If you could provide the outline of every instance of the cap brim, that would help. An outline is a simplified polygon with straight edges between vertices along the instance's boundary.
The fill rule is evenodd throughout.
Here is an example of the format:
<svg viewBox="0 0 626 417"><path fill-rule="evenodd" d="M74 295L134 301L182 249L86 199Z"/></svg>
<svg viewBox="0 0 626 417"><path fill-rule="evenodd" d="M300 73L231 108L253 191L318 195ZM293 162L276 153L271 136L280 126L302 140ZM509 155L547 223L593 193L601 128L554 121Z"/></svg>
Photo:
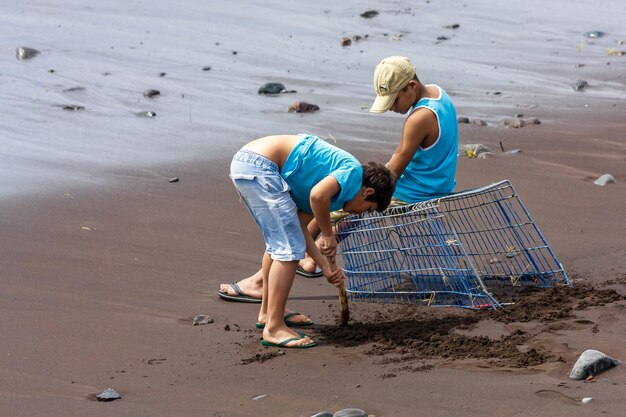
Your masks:
<svg viewBox="0 0 626 417"><path fill-rule="evenodd" d="M394 93L396 94L392 94L384 96L377 96L373 104L370 109L370 112L375 113L383 113L388 111L392 107L394 103L398 93Z"/></svg>

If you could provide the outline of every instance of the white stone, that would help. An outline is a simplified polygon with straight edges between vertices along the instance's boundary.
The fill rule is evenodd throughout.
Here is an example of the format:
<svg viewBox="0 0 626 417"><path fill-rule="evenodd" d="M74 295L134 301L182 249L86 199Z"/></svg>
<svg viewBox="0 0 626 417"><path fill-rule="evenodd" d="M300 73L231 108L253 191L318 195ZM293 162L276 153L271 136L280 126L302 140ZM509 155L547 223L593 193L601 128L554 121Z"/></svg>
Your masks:
<svg viewBox="0 0 626 417"><path fill-rule="evenodd" d="M594 181L594 184L601 186L614 183L616 182L615 178L610 174L604 174Z"/></svg>

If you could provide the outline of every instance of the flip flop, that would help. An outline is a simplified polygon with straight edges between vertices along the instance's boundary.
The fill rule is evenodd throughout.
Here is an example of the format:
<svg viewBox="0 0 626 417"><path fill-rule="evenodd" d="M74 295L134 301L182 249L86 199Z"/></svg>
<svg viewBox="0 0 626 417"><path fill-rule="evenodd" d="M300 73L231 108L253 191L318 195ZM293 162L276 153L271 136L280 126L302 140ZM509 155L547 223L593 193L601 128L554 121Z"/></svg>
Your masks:
<svg viewBox="0 0 626 417"><path fill-rule="evenodd" d="M264 346L270 347L293 348L297 349L308 348L316 346L318 344L315 342L311 342L303 345L287 346L287 343L294 341L302 340L306 336L302 335L301 337L295 337L286 339L279 343L275 343L262 340L261 343Z"/></svg>
<svg viewBox="0 0 626 417"><path fill-rule="evenodd" d="M290 321L289 318L294 317L298 315L301 315L301 313L296 312L287 313L284 317L285 324L289 327L305 327L310 326L314 324L314 322L309 320L308 322L298 322ZM265 325L264 323L257 322L256 324L256 328L259 329L264 329Z"/></svg>
<svg viewBox="0 0 626 417"><path fill-rule="evenodd" d="M263 301L259 298L253 297L248 295L244 293L236 282L232 282L234 283L229 284L236 293L235 295L231 295L226 291L221 289L217 291L219 297L225 300L230 301L239 302L256 303L260 303Z"/></svg>
<svg viewBox="0 0 626 417"><path fill-rule="evenodd" d="M298 266L296 270L296 274L308 278L315 278L323 276L323 273L320 268L316 266L316 270L313 272L309 272L305 270L299 265Z"/></svg>

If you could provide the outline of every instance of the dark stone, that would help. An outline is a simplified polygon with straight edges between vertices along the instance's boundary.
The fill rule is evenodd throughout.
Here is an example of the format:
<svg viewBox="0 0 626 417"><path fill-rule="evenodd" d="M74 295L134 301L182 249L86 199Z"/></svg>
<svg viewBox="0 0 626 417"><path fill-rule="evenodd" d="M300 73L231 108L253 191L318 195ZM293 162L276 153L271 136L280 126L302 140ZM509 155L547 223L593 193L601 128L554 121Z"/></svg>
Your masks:
<svg viewBox="0 0 626 417"><path fill-rule="evenodd" d="M588 82L584 80L577 80L572 87L575 91L581 91L586 87L588 86Z"/></svg>
<svg viewBox="0 0 626 417"><path fill-rule="evenodd" d="M320 412L310 417L333 417L333 414L328 412Z"/></svg>
<svg viewBox="0 0 626 417"><path fill-rule="evenodd" d="M202 68L202 71L210 71L211 69L211 67L210 66L206 66Z"/></svg>
<svg viewBox="0 0 626 417"><path fill-rule="evenodd" d="M179 182L180 181L178 177L173 177L168 180L168 182L173 183ZM195 321L195 318L194 319Z"/></svg>
<svg viewBox="0 0 626 417"><path fill-rule="evenodd" d="M457 122L460 124L468 124L470 121L468 117L458 117Z"/></svg>
<svg viewBox="0 0 626 417"><path fill-rule="evenodd" d="M86 109L82 106L78 105L65 105L61 108L64 110L69 111L80 111Z"/></svg>
<svg viewBox="0 0 626 417"><path fill-rule="evenodd" d="M351 45L352 42L350 38L346 37L343 37L341 43L342 46L347 46Z"/></svg>
<svg viewBox="0 0 626 417"><path fill-rule="evenodd" d="M40 53L38 50L32 48L26 47L18 47L16 51L16 57L18 60L22 60L29 59L34 57Z"/></svg>
<svg viewBox="0 0 626 417"><path fill-rule="evenodd" d="M590 38L600 38L604 36L605 34L604 32L598 31L589 31L584 34L585 37Z"/></svg>
<svg viewBox="0 0 626 417"><path fill-rule="evenodd" d="M196 325L202 325L212 323L214 322L214 320L211 316L205 315L196 315L193 319L192 325L193 323L194 327Z"/></svg>
<svg viewBox="0 0 626 417"><path fill-rule="evenodd" d="M286 88L282 83L270 82L269 82L259 88L258 93L259 94L276 94L285 93L287 92Z"/></svg>
<svg viewBox="0 0 626 417"><path fill-rule="evenodd" d="M160 95L160 91L151 89L149 89L143 93L144 97L148 97L149 98L154 97Z"/></svg>
<svg viewBox="0 0 626 417"><path fill-rule="evenodd" d="M378 15L379 13L378 11L374 10L368 10L370 11L363 12L360 16L363 18L372 18Z"/></svg>
<svg viewBox="0 0 626 417"><path fill-rule="evenodd" d="M48 70L49 73L55 73L55 70L53 69Z"/></svg>
<svg viewBox="0 0 626 417"><path fill-rule="evenodd" d="M144 117L149 118L156 117L157 115L155 112L151 111L143 111L145 112L140 112L136 113L136 116L140 117Z"/></svg>
<svg viewBox="0 0 626 417"><path fill-rule="evenodd" d="M437 39L439 41L444 41L449 39L448 37L444 36L438 36Z"/></svg>
<svg viewBox="0 0 626 417"><path fill-rule="evenodd" d="M159 72L159 77L165 77L166 75L166 73L165 72L161 72L160 74Z"/></svg>
<svg viewBox="0 0 626 417"><path fill-rule="evenodd" d="M444 26L444 28L451 29L457 29L461 26L458 24L452 24L450 25Z"/></svg>
<svg viewBox="0 0 626 417"><path fill-rule="evenodd" d="M318 106L314 104L303 102L294 102L289 106L288 111L289 112L303 113L316 111L319 110L319 106Z"/></svg>

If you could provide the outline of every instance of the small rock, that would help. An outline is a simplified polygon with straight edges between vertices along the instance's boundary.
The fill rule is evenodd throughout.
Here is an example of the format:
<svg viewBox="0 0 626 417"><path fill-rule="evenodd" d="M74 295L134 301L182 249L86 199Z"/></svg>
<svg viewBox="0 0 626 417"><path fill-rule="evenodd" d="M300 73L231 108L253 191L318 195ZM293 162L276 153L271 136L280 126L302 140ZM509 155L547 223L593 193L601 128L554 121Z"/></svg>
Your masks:
<svg viewBox="0 0 626 417"><path fill-rule="evenodd" d="M451 29L457 29L461 26L458 24L452 24L450 25L444 26L444 28Z"/></svg>
<svg viewBox="0 0 626 417"><path fill-rule="evenodd" d="M337 412L332 416L334 417L368 417L368 414L363 410L355 408L349 408L347 409L341 410Z"/></svg>
<svg viewBox="0 0 626 417"><path fill-rule="evenodd" d="M482 144L467 144L462 146L461 150L461 154L466 156L469 158L475 158L482 154L487 153L493 154L492 150L488 147Z"/></svg>
<svg viewBox="0 0 626 417"><path fill-rule="evenodd" d="M604 32L598 31L590 31L585 33L584 32L584 36L591 39L600 38L604 36L605 34Z"/></svg>
<svg viewBox="0 0 626 417"><path fill-rule="evenodd" d="M519 149L513 149L508 151L502 152L505 154L515 154L523 152Z"/></svg>
<svg viewBox="0 0 626 417"><path fill-rule="evenodd" d="M621 363L621 362L608 356L598 350L589 349L582 353L574 365L569 377L572 379L581 380L586 378L590 375L595 375L604 370L608 369Z"/></svg>
<svg viewBox="0 0 626 417"><path fill-rule="evenodd" d="M294 93L297 91L292 90L288 91L284 84L276 82L268 82L259 88L258 93L262 95L271 94Z"/></svg>
<svg viewBox="0 0 626 417"><path fill-rule="evenodd" d="M178 177L174 177L169 179L168 178L168 182L173 183L179 182L180 181Z"/></svg>
<svg viewBox="0 0 626 417"><path fill-rule="evenodd" d="M527 123L522 119L505 119L500 122L501 125L505 127L515 128L519 128L523 127Z"/></svg>
<svg viewBox="0 0 626 417"><path fill-rule="evenodd" d="M78 105L65 105L61 108L64 110L69 111L80 111L86 109L82 106Z"/></svg>
<svg viewBox="0 0 626 417"><path fill-rule="evenodd" d="M525 123L529 125L537 125L541 124L541 121L537 118L532 118L528 119L525 119Z"/></svg>
<svg viewBox="0 0 626 417"><path fill-rule="evenodd" d="M328 412L320 412L310 417L333 417L333 414Z"/></svg>
<svg viewBox="0 0 626 417"><path fill-rule="evenodd" d="M601 186L605 186L604 185L616 183L616 181L614 177L610 174L604 174L594 181L594 184Z"/></svg>
<svg viewBox="0 0 626 417"><path fill-rule="evenodd" d="M378 15L379 13L378 11L374 10L370 10L365 12L364 11L361 15L360 13L360 17L365 18L372 18Z"/></svg>
<svg viewBox="0 0 626 417"><path fill-rule="evenodd" d="M109 388L96 395L96 399L99 401L106 402L115 400L123 398L121 396L121 395L111 388Z"/></svg>
<svg viewBox="0 0 626 417"><path fill-rule="evenodd" d="M202 68L202 71L209 71L211 70L211 66L206 66Z"/></svg>
<svg viewBox="0 0 626 417"><path fill-rule="evenodd" d="M53 69L48 70L49 73L55 73L55 70Z"/></svg>
<svg viewBox="0 0 626 417"><path fill-rule="evenodd" d="M18 47L16 51L16 57L18 60L22 60L29 59L34 57L40 53L38 50L32 48L26 47Z"/></svg>
<svg viewBox="0 0 626 417"><path fill-rule="evenodd" d="M468 124L470 121L468 117L458 117L457 122L460 124Z"/></svg>
<svg viewBox="0 0 626 417"><path fill-rule="evenodd" d="M202 325L211 323L215 322L213 318L207 315L196 315L193 319L193 321L192 325Z"/></svg>
<svg viewBox="0 0 626 417"><path fill-rule="evenodd" d="M437 39L439 41L444 41L449 39L448 37L444 36L438 36Z"/></svg>
<svg viewBox="0 0 626 417"><path fill-rule="evenodd" d="M516 118L520 118L524 117L524 114L519 113L515 115Z"/></svg>
<svg viewBox="0 0 626 417"><path fill-rule="evenodd" d="M483 126L487 126L487 123L484 121L480 119L475 119L471 120L471 122L472 125Z"/></svg>
<svg viewBox="0 0 626 417"><path fill-rule="evenodd" d="M590 402L594 399L591 397L586 397L581 400L581 403L585 404Z"/></svg>
<svg viewBox="0 0 626 417"><path fill-rule="evenodd" d="M165 72L161 72L160 74L159 72L159 77L165 77L167 74Z"/></svg>
<svg viewBox="0 0 626 417"><path fill-rule="evenodd" d="M580 91L584 89L584 88L588 86L588 82L584 80L577 80L572 87L575 91Z"/></svg>
<svg viewBox="0 0 626 417"><path fill-rule="evenodd" d="M155 112L151 111L143 111L145 112L141 112L135 113L137 117L141 117L152 118L157 116L157 114Z"/></svg>
<svg viewBox="0 0 626 417"><path fill-rule="evenodd" d="M150 98L153 97L160 95L160 91L151 89L149 89L143 93L143 96L146 97Z"/></svg>
<svg viewBox="0 0 626 417"><path fill-rule="evenodd" d="M319 110L319 106L305 102L293 102L288 108L288 112L304 113L309 112L313 112Z"/></svg>
<svg viewBox="0 0 626 417"><path fill-rule="evenodd" d="M347 46L351 45L352 41L351 39L347 37L343 37L341 41L341 45L343 46Z"/></svg>

